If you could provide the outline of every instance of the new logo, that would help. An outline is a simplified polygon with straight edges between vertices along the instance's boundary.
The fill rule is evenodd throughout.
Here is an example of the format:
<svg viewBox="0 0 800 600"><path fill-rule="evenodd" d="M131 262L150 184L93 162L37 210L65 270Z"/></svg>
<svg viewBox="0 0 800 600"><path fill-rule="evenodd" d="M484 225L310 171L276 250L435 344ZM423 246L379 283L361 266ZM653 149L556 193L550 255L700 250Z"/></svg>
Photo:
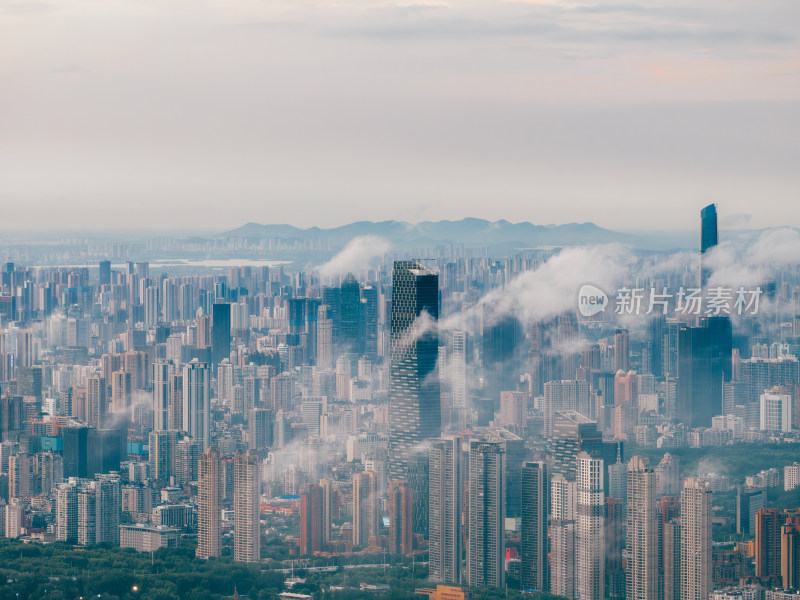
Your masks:
<svg viewBox="0 0 800 600"><path fill-rule="evenodd" d="M604 291L591 284L584 284L580 289L578 295L578 310L584 316L589 317L597 314L603 311L608 304L608 297Z"/></svg>

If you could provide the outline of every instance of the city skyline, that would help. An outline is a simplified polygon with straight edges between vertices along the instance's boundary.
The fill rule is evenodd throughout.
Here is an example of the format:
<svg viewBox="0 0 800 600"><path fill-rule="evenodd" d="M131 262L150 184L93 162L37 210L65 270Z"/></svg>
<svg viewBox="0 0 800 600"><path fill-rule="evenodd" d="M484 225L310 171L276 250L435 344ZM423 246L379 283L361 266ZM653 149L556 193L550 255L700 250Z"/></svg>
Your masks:
<svg viewBox="0 0 800 600"><path fill-rule="evenodd" d="M308 0L6 0L0 11L0 600L80 599L185 600L800 600L800 3L796 0Z"/></svg>

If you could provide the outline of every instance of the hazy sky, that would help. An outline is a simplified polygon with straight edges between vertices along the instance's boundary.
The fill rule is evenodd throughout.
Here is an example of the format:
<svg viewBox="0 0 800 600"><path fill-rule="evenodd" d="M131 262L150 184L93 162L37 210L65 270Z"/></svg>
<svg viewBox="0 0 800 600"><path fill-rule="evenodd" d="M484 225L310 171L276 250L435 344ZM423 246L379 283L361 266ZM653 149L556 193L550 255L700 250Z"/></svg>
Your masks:
<svg viewBox="0 0 800 600"><path fill-rule="evenodd" d="M723 226L800 225L800 2L796 0L610 0L513 2L477 0L415 2L264 0L75 0L46 2L3 0L0 9L0 228L129 227L231 228L248 221L330 226L361 219L431 220L469 216L546 224L587 220L616 229L696 227L699 207L716 200Z"/></svg>

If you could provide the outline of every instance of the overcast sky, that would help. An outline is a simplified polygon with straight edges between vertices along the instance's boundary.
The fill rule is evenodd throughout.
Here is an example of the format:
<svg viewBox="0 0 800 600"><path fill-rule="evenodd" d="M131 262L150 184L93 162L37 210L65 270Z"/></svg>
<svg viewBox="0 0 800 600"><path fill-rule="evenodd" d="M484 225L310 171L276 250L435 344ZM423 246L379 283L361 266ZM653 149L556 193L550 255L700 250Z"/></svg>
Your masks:
<svg viewBox="0 0 800 600"><path fill-rule="evenodd" d="M363 219L434 220L469 216L544 224L589 221L614 229L696 228L700 206L716 201L723 226L800 225L800 4L797 0L611 0L510 2L483 0L393 2L358 0L319 2L272 0L75 0L46 2L3 0L0 13L0 228L232 228L248 221L330 226Z"/></svg>

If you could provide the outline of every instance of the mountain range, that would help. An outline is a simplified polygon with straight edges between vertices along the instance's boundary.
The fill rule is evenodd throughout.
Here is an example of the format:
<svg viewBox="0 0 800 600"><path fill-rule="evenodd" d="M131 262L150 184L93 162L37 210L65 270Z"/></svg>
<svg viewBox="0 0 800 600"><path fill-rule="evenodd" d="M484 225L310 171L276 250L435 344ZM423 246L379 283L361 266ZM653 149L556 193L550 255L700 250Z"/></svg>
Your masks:
<svg viewBox="0 0 800 600"><path fill-rule="evenodd" d="M343 244L355 237L369 235L378 236L398 245L415 245L448 242L472 246L479 245L497 245L521 247L538 247L592 244L618 242L636 245L642 240L640 236L602 228L591 222L556 225L538 225L528 222L512 223L506 220L491 221L474 218L458 220L427 221L415 224L394 220L377 222L361 221L333 228L312 227L304 229L289 225L266 225L251 222L233 230L223 233L220 237L271 238L290 240L326 239L335 244Z"/></svg>

